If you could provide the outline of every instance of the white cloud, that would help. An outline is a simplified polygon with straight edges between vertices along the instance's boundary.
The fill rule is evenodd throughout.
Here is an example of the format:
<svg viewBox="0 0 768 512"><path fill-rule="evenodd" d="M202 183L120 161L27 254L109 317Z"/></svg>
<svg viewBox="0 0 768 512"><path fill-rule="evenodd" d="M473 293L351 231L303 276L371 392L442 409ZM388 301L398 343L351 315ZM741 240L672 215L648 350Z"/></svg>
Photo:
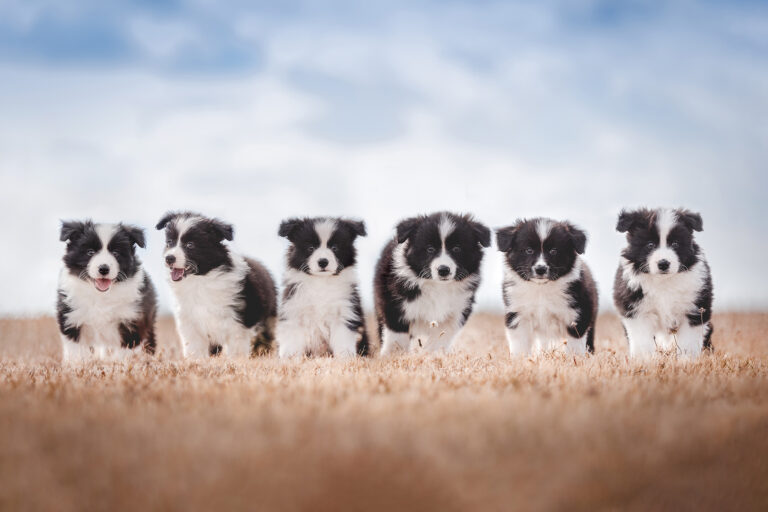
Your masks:
<svg viewBox="0 0 768 512"><path fill-rule="evenodd" d="M342 214L366 219L370 236L360 240L362 292L370 307L372 267L395 222L404 216L439 209L471 211L493 228L508 224L519 217L541 215L572 219L591 233L586 255L601 285L602 301L609 305L612 279L622 239L612 228L621 206L683 204L703 212L706 230L700 237L714 269L718 306L768 305L766 287L756 281L751 269L762 263L765 208L756 190L767 184L759 166L765 161L766 131L763 121L768 98L765 66L733 59L727 50L710 51L706 60L685 62L658 55L659 48L673 48L679 37L670 31L648 49L621 40L610 46L570 33L560 34L548 10L518 14L536 19L524 36L489 30L476 40L449 32L439 19L426 28L412 19L409 23L337 33L332 26L295 21L273 28L244 19L237 30L265 43L264 68L248 77L180 78L132 70L52 69L7 65L0 70L0 210L11 249L3 250L1 312L51 311L62 244L58 242L58 219L90 216L97 220L134 222L147 227L150 247L144 258L167 308L168 300L160 263L161 236L151 228L166 209L193 208L234 222L237 248L264 261L277 277L281 273L285 243L275 235L280 219L292 215ZM299 68L336 77L348 91L375 86L407 91L412 100L360 111L361 130L387 112L401 122L395 135L357 144L335 142L311 124L321 116L333 124L335 112L323 94L296 85L292 73ZM500 307L499 256L490 251L479 299L483 307ZM184 28L154 50L164 55L187 42ZM454 54L456 50L484 53L489 61L479 68ZM730 80L702 79L711 66L727 66ZM152 47L163 27L138 30L144 43ZM739 247L739 265L732 263L733 247Z"/></svg>

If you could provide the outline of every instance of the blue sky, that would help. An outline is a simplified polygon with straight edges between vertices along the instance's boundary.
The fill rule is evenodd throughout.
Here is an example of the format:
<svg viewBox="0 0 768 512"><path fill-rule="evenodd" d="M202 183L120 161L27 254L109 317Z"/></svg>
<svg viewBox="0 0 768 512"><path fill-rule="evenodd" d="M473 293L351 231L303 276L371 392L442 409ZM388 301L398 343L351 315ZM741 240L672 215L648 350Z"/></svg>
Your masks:
<svg viewBox="0 0 768 512"><path fill-rule="evenodd" d="M395 222L406 215L440 209L471 211L493 228L508 224L519 217L541 215L572 219L591 233L586 255L600 283L603 304L610 308L610 287L622 239L612 228L621 206L682 205L701 211L706 225L700 238L712 264L719 307L768 307L768 280L755 272L767 252L765 194L768 182L768 6L758 2L395 2L109 2L1 1L0 7L0 210L13 250L3 251L2 280L11 292L0 297L0 311L8 313L47 312L52 306L62 246L57 240L58 219L84 217L107 221L127 220L150 228L166 209L194 208L235 222L237 249L263 259L277 277L281 273L284 242L275 235L280 219L291 215L340 214L365 218L371 235L360 242L363 291L369 297L373 263ZM479 302L488 309L500 307L498 257L489 255ZM160 265L161 236L151 230L145 260L159 288L164 309L170 304Z"/></svg>

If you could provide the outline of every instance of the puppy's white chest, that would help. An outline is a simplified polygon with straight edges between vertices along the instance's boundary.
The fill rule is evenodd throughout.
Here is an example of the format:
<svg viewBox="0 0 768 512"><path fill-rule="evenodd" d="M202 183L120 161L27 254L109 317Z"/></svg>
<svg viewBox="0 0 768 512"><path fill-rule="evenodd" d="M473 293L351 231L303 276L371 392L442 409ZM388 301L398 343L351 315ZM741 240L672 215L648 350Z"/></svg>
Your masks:
<svg viewBox="0 0 768 512"><path fill-rule="evenodd" d="M471 299L473 293L464 283L456 282L446 282L426 281L420 284L421 293L414 301L408 301L403 304L404 318L410 322L420 321L427 322L441 322L449 318L461 315Z"/></svg>
<svg viewBox="0 0 768 512"><path fill-rule="evenodd" d="M564 335L567 327L576 320L576 313L570 305L567 290L568 283L553 281L541 284L522 281L518 281L514 284L506 284L506 291L509 304L507 310L516 313L519 325L525 324L535 331L545 331L555 335Z"/></svg>
<svg viewBox="0 0 768 512"><path fill-rule="evenodd" d="M326 332L332 324L349 316L351 307L350 298L352 290L352 282L338 277L313 277L309 276L297 282L289 283L296 287L292 297L283 303L283 316L298 324L319 329Z"/></svg>
<svg viewBox="0 0 768 512"><path fill-rule="evenodd" d="M653 319L659 329L673 331L680 327L684 321L686 315L691 312L702 285L702 278L698 269L691 269L690 271L671 275L645 275L640 277L640 282L644 295L637 312L640 315Z"/></svg>

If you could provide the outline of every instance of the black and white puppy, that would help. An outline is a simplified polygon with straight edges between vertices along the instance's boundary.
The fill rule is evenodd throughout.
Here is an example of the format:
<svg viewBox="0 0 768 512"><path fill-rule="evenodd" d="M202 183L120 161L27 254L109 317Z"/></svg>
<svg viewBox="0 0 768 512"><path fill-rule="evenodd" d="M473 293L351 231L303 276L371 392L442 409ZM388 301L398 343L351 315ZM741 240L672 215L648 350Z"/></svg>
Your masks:
<svg viewBox="0 0 768 512"><path fill-rule="evenodd" d="M439 212L405 219L396 226L396 237L384 247L376 267L374 284L376 313L382 346L382 355L419 348L429 351L447 350L472 311L476 291L480 283L480 266L485 248L490 246L490 230L469 216L446 212Z"/></svg>
<svg viewBox="0 0 768 512"><path fill-rule="evenodd" d="M264 266L231 250L224 242L233 240L233 228L230 224L192 212L169 212L158 222L156 229L165 229L166 243L164 258L176 304L175 317L184 356L197 358L222 353L231 356L247 356L269 350L272 344L277 311L277 291L271 275Z"/></svg>
<svg viewBox="0 0 768 512"><path fill-rule="evenodd" d="M587 239L586 234L569 222L558 222L544 217L528 220L519 220L514 225L497 230L497 247L504 255L504 273L503 292L506 332L511 355L523 355L557 349L565 346L571 354L581 354L594 352L594 332L598 303L596 286L588 266L582 259Z"/></svg>
<svg viewBox="0 0 768 512"><path fill-rule="evenodd" d="M696 356L704 349L711 349L713 286L709 267L703 252L694 239L694 232L703 230L702 216L689 210L660 208L621 211L616 230L626 234L628 245L622 252L614 283L614 302L622 318L632 356L649 356L657 351L672 352L687 356Z"/></svg>
<svg viewBox="0 0 768 512"><path fill-rule="evenodd" d="M284 288L277 330L277 339L280 357L329 353L337 357L349 357L358 354L364 356L370 353L358 288L355 241L357 237L366 235L364 222L337 218L293 218L282 222L278 234L291 242L286 255L287 265L283 282Z"/></svg>
<svg viewBox="0 0 768 512"><path fill-rule="evenodd" d="M100 224L87 220L62 222L60 240L67 242L63 268L60 273L58 287L57 318L63 345L63 361L68 362L93 358L118 359L139 350L154 354L156 344L154 328L156 315L156 293L149 277L135 253L135 246L146 247L143 229L125 224Z"/></svg>

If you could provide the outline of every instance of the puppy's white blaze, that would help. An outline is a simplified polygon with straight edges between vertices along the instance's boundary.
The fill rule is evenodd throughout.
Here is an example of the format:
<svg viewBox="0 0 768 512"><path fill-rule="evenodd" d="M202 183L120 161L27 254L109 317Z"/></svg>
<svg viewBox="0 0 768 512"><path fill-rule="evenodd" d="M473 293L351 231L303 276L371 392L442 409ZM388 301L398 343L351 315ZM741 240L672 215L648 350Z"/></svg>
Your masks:
<svg viewBox="0 0 768 512"><path fill-rule="evenodd" d="M542 219L537 222L536 231L542 245L549 235L552 227L552 222L546 219Z"/></svg>
<svg viewBox="0 0 768 512"><path fill-rule="evenodd" d="M445 241L450 234L455 230L455 224L447 216L443 216L438 227L441 240L444 248L445 246Z"/></svg>
<svg viewBox="0 0 768 512"><path fill-rule="evenodd" d="M670 266L667 273L673 274L678 272L680 267L679 259L675 251L667 246L667 239L670 232L678 221L676 213L672 209L665 208L658 210L656 224L659 235L659 245L648 257L648 261L650 273L655 274L660 273L658 266L658 262L662 260L669 260Z"/></svg>
<svg viewBox="0 0 768 512"><path fill-rule="evenodd" d="M105 278L108 279L115 279L119 271L119 264L108 248L108 244L118 229L116 224L95 224L95 230L101 242L102 247L90 260L87 266L87 272L89 277L93 279ZM105 265L109 266L109 273L106 275L101 275L98 270L101 265Z"/></svg>
<svg viewBox="0 0 768 512"><path fill-rule="evenodd" d="M173 221L177 230L177 236L173 244L165 249L163 256L171 255L175 256L176 260L173 267L178 268L185 268L187 264L186 257L182 247L181 246L181 237L201 219L198 217L191 216L189 217L179 217Z"/></svg>
<svg viewBox="0 0 768 512"><path fill-rule="evenodd" d="M535 269L536 267L541 265L548 266L544 258L543 249L539 257L534 263L531 268L531 274L533 278L537 278L538 276L536 273Z"/></svg>
<svg viewBox="0 0 768 512"><path fill-rule="evenodd" d="M329 240L333 234L336 228L336 222L330 219L316 222L314 228L320 241L319 245L308 259L308 264L312 274L327 275L333 275L338 269L338 261L334 253L328 245ZM328 260L328 265L324 270L319 266L318 261L323 258Z"/></svg>
<svg viewBox="0 0 768 512"><path fill-rule="evenodd" d="M441 241L441 250L438 256L431 261L430 268L432 278L438 280L443 279L448 280L452 280L455 275L457 266L454 260L449 256L446 244L446 239L455 230L455 224L447 217L443 216L439 224L438 228ZM438 269L442 266L447 266L450 270L449 274L444 277L439 276Z"/></svg>
<svg viewBox="0 0 768 512"><path fill-rule="evenodd" d="M197 223L200 219L199 217L191 216L184 216L174 220L178 235L177 236L176 244L177 246L182 236Z"/></svg>

